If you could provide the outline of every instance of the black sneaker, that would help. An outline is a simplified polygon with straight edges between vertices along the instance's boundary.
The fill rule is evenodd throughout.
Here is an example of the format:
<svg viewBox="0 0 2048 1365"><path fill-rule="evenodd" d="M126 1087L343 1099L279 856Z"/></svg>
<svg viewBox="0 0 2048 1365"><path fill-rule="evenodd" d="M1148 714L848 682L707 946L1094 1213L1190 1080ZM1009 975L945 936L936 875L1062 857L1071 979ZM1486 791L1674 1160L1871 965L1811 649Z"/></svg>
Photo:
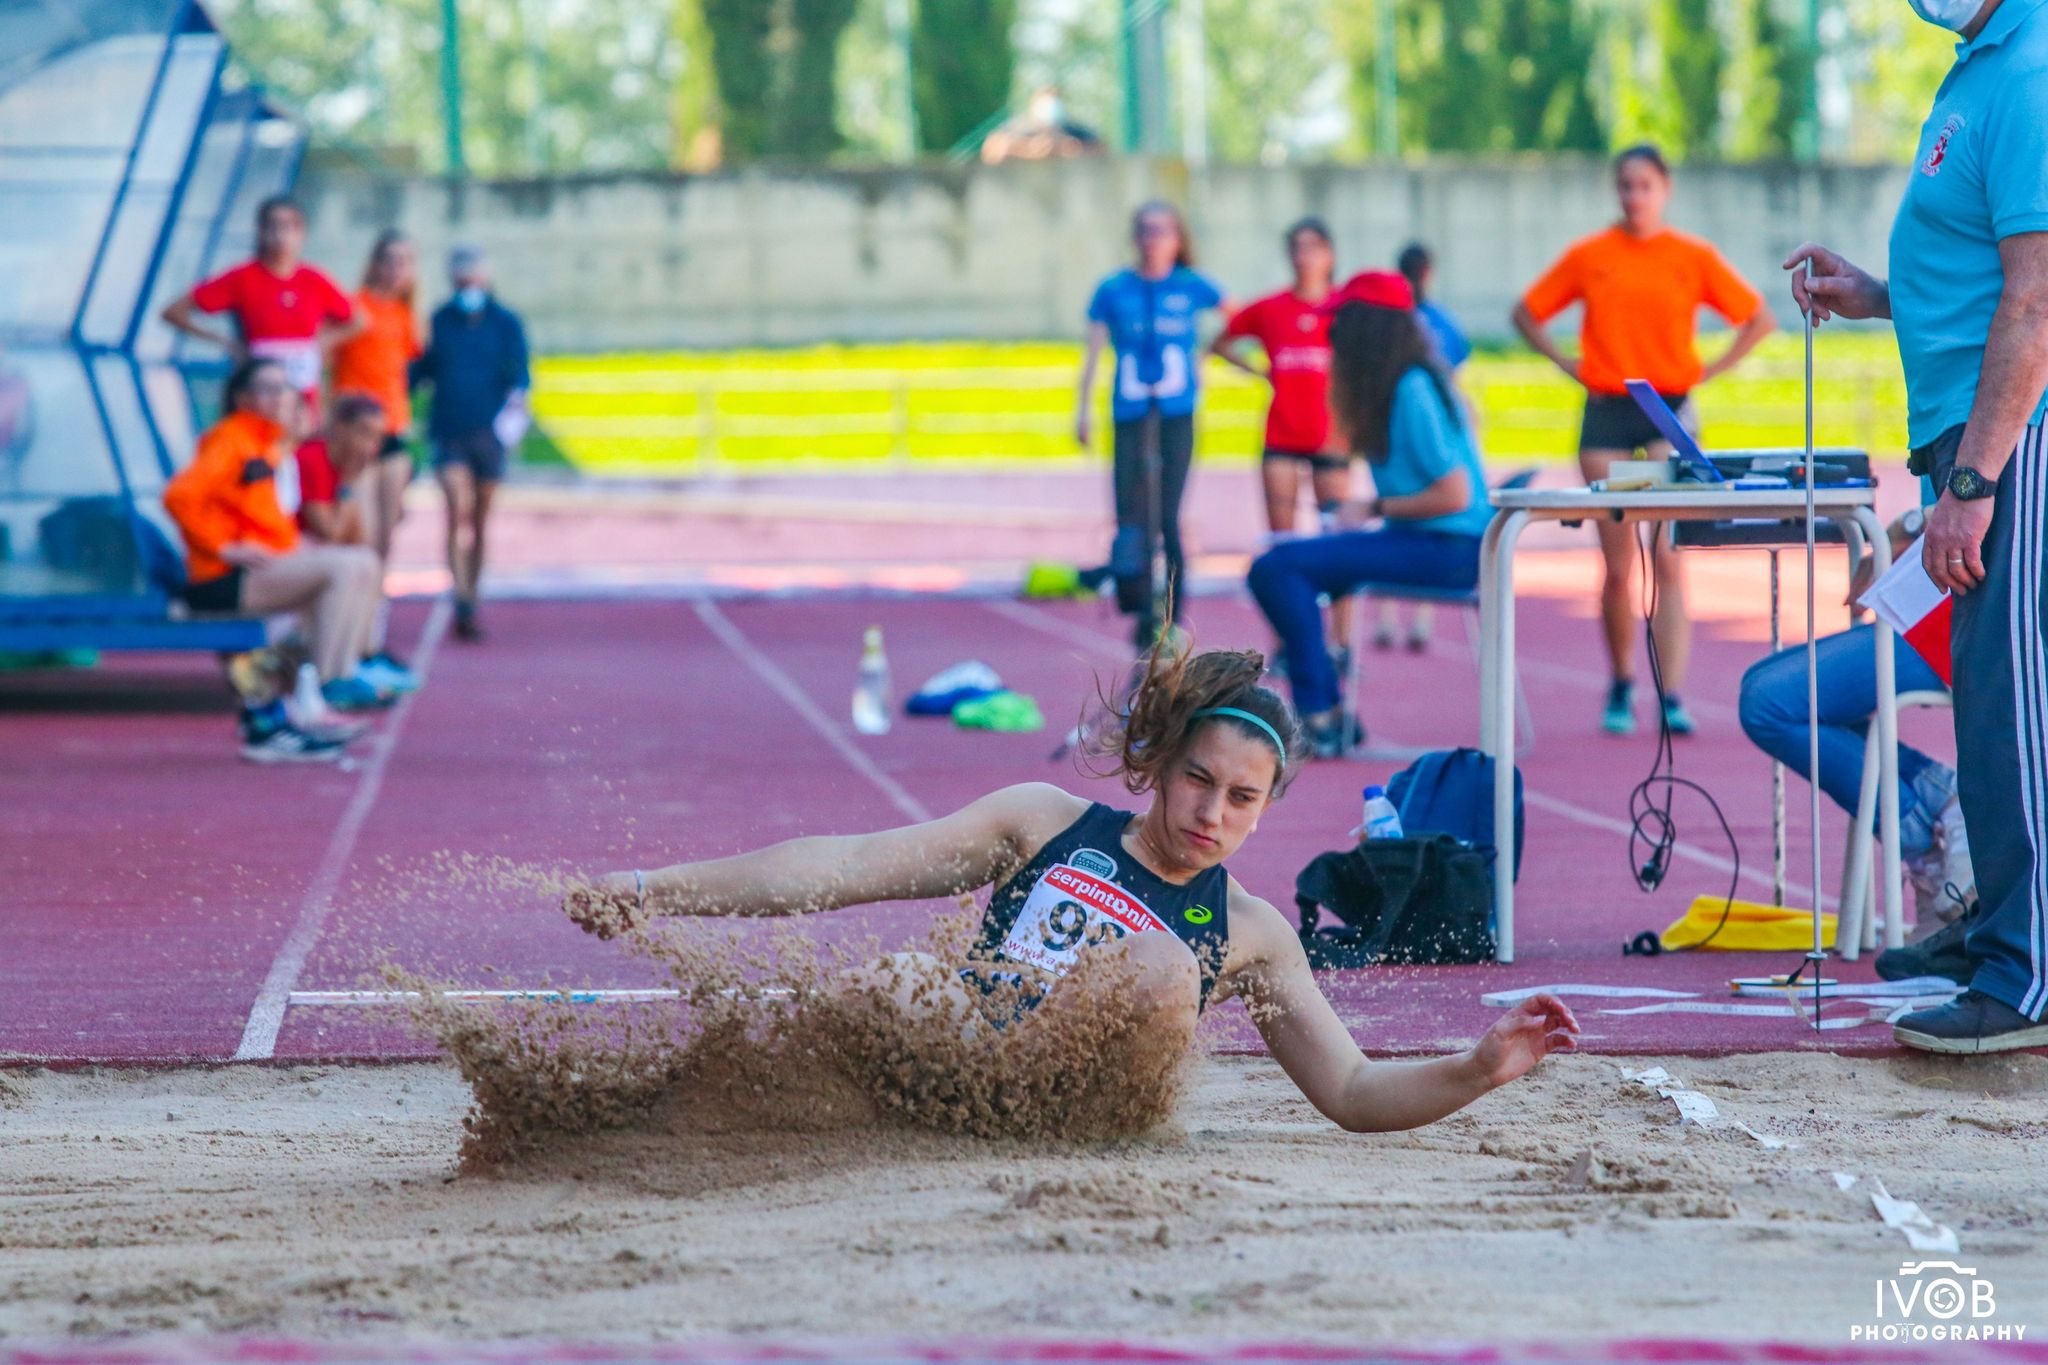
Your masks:
<svg viewBox="0 0 2048 1365"><path fill-rule="evenodd" d="M261 764L336 762L342 757L347 743L347 739L313 734L289 724L270 724L244 719L240 752L245 760Z"/></svg>
<svg viewBox="0 0 2048 1365"><path fill-rule="evenodd" d="M1976 1054L2048 1046L2048 1023L2031 1019L2003 1002L1971 989L1950 1003L1904 1016L1893 1025L1895 1042L1921 1050L1946 1054Z"/></svg>
<svg viewBox="0 0 2048 1365"><path fill-rule="evenodd" d="M472 602L458 601L456 605L453 632L457 639L469 642L481 642L485 637L485 633L478 622L476 605Z"/></svg>
<svg viewBox="0 0 2048 1365"><path fill-rule="evenodd" d="M1302 727L1311 751L1311 757L1318 760L1340 759L1346 757L1352 749L1364 746L1367 740L1366 731L1361 721L1354 715L1340 713L1319 719L1305 720Z"/></svg>
<svg viewBox="0 0 2048 1365"><path fill-rule="evenodd" d="M1918 942L1885 950L1876 957L1874 967L1881 979L1893 981L1925 976L1942 977L1960 984L1968 979L1972 968L1965 947L1965 938L1977 918L1978 904L1973 901L1962 914Z"/></svg>

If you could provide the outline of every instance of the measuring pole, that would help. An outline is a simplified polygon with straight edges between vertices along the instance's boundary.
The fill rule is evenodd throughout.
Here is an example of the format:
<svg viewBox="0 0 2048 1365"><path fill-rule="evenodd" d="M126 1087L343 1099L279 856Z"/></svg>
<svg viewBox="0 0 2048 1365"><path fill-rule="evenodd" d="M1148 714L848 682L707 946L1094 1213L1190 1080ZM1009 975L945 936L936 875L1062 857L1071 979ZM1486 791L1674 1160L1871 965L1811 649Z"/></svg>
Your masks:
<svg viewBox="0 0 2048 1365"><path fill-rule="evenodd" d="M1773 856L1773 904L1783 907L1786 903L1787 859L1787 824L1785 770L1782 762L1774 758L1772 766ZM1780 550L1773 548L1769 551L1770 584L1769 652L1773 657L1782 649L1781 612L1781 575Z"/></svg>
<svg viewBox="0 0 2048 1365"><path fill-rule="evenodd" d="M1821 1029L1821 992L1825 955L1821 914L1822 879L1819 736L1816 622L1816 563L1814 393L1814 324L1810 298L1804 313L1805 373L1805 451L1804 462L1806 590L1806 640L1809 735L1809 810L1811 839L1812 946L1806 960L1813 972L1815 1030ZM1805 266L1806 279L1811 280L1811 264Z"/></svg>

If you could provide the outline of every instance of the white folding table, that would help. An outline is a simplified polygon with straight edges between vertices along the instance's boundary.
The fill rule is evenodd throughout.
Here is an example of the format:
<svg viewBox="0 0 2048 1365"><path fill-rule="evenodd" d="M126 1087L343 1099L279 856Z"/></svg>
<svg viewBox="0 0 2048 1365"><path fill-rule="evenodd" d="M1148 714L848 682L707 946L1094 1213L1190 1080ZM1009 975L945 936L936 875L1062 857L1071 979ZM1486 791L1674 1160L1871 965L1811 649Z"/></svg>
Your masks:
<svg viewBox="0 0 2048 1365"><path fill-rule="evenodd" d="M1807 504L1803 487L1757 490L1707 485L1615 493L1587 488L1495 490L1490 499L1496 510L1483 541L1481 565L1481 745L1495 761L1494 828L1503 859L1494 880L1497 961L1514 960L1513 793L1516 675L1516 627L1513 573L1516 544L1530 522L1539 520L1566 523L1607 520L1623 523L1742 519L1803 520ZM1897 728L1893 632L1880 621L1876 626L1877 705L1876 714L1881 870L1887 946L1903 943L1897 768ZM1841 526L1854 564L1866 543L1880 575L1890 564L1890 544L1874 509L1874 488L1820 487L1814 493L1815 514ZM1812 888L1817 910L1822 888Z"/></svg>

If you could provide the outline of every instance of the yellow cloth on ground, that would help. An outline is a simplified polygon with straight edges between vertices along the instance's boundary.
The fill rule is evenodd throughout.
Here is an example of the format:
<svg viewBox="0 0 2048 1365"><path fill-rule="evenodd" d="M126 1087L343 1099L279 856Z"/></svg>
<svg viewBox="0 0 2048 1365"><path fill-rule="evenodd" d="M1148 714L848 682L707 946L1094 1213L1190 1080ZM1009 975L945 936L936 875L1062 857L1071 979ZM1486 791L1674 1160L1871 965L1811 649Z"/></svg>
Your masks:
<svg viewBox="0 0 2048 1365"><path fill-rule="evenodd" d="M1709 950L1793 951L1812 948L1812 918L1809 910L1737 900L1729 902L1718 896L1696 897L1685 914L1665 929L1659 939L1664 950L1675 950L1703 944ZM1834 946L1837 915L1824 912L1821 917L1823 947ZM1722 923L1724 904L1727 908L1726 923Z"/></svg>

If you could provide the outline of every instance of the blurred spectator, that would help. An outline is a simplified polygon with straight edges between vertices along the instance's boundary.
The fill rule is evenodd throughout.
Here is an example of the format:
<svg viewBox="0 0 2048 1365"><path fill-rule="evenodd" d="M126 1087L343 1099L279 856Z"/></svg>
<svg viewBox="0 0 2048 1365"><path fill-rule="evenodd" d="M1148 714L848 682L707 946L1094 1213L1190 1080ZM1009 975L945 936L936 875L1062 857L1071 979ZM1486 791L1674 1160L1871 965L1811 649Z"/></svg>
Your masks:
<svg viewBox="0 0 2048 1365"><path fill-rule="evenodd" d="M1434 263L1432 252L1421 242L1412 242L1401 250L1397 259L1397 270L1409 283L1417 301L1416 313L1445 367L1455 373L1471 356L1471 345L1453 315L1429 298L1428 290L1433 279Z"/></svg>
<svg viewBox="0 0 2048 1365"><path fill-rule="evenodd" d="M173 328L224 347L238 359L263 358L280 364L289 383L317 410L325 352L361 331L362 324L354 307L330 277L300 260L307 226L303 212L290 198L276 197L265 200L257 211L257 258L202 283L167 306L161 316ZM195 313L229 313L237 329L232 333L213 330L197 321Z"/></svg>
<svg viewBox="0 0 2048 1365"><path fill-rule="evenodd" d="M375 398L363 393L344 393L335 400L323 434L301 444L296 453L301 495L298 519L301 530L313 541L334 545L369 545L371 535L364 504L374 500L379 460L388 424L384 409ZM362 642L359 674L381 691L399 693L417 690L419 682L412 672L378 647L374 629ZM386 604L382 587L381 559L374 623L383 617Z"/></svg>
<svg viewBox="0 0 2048 1365"><path fill-rule="evenodd" d="M483 638L477 615L477 595L485 554L485 530L494 490L505 474L508 451L522 439L527 425L528 351L522 321L494 297L488 259L479 247L459 246L451 254L449 268L454 295L432 315L430 344L412 367L413 383L433 386L429 428L434 468L447 502L447 549L456 601L455 633L458 639L473 641Z"/></svg>
<svg viewBox="0 0 2048 1365"><path fill-rule="evenodd" d="M1049 85L1032 92L1024 112L1003 123L985 138L980 149L980 160L989 165L1013 159L1036 160L1077 157L1102 153L1104 149L1101 137L1092 129L1067 119L1058 88Z"/></svg>
<svg viewBox="0 0 2048 1365"><path fill-rule="evenodd" d="M192 461L165 486L164 505L184 535L188 556L187 605L196 612L260 615L305 612L325 704L342 711L373 709L388 704L391 696L358 674L360 647L375 607L378 570L374 554L362 546L304 544L276 488L296 395L283 369L272 361L246 360L230 377L224 393L225 416L202 436ZM258 708L243 711L244 755L262 762L327 757L326 741L293 728L280 711Z"/></svg>

